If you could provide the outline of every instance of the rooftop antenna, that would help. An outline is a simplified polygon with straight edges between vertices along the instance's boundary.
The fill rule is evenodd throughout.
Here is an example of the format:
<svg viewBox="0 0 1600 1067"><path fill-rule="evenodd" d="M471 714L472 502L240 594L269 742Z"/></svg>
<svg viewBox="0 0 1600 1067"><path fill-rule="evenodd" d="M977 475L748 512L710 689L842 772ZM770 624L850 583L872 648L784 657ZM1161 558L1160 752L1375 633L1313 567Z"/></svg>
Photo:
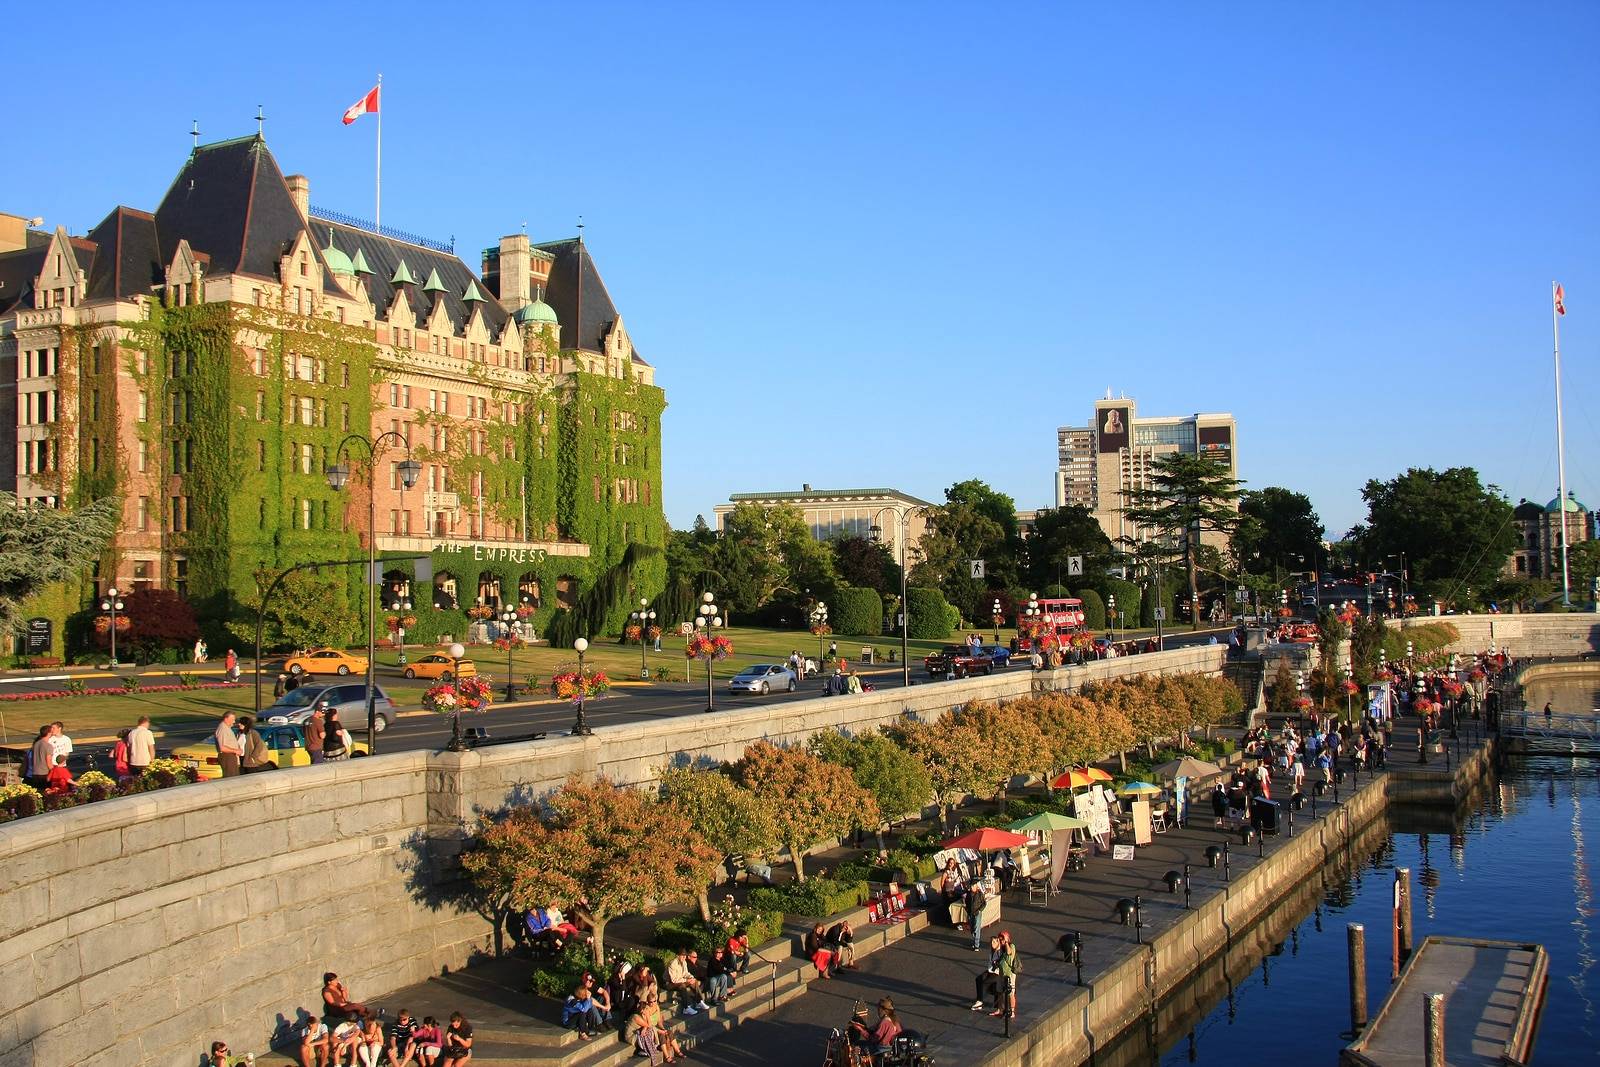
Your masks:
<svg viewBox="0 0 1600 1067"><path fill-rule="evenodd" d="M264 115L262 105L258 104L258 110L256 120L258 124L258 140L264 139Z"/></svg>
<svg viewBox="0 0 1600 1067"><path fill-rule="evenodd" d="M582 243L584 227L583 216L580 214L577 221L578 239L580 243Z"/></svg>
<svg viewBox="0 0 1600 1067"><path fill-rule="evenodd" d="M520 225L520 229L521 233L525 236L527 232L527 225L526 220L523 220Z"/></svg>
<svg viewBox="0 0 1600 1067"><path fill-rule="evenodd" d="M198 125L198 121L197 119L192 122L192 131L191 131L194 143L194 149L197 150L199 146L199 139L200 135Z"/></svg>

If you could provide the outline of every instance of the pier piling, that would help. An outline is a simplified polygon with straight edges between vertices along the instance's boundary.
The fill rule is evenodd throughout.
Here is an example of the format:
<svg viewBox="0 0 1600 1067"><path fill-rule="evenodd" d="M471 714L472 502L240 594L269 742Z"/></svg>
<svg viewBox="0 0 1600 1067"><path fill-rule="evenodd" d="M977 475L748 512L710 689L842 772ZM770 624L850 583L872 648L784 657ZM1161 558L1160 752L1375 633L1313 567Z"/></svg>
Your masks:
<svg viewBox="0 0 1600 1067"><path fill-rule="evenodd" d="M1429 993L1424 995L1425 1026L1424 1039L1424 1062L1427 1067L1445 1067L1445 993Z"/></svg>
<svg viewBox="0 0 1600 1067"><path fill-rule="evenodd" d="M1366 1025L1368 1020L1364 924L1350 922L1347 926L1347 938L1349 965L1349 989L1352 1038L1359 1035Z"/></svg>

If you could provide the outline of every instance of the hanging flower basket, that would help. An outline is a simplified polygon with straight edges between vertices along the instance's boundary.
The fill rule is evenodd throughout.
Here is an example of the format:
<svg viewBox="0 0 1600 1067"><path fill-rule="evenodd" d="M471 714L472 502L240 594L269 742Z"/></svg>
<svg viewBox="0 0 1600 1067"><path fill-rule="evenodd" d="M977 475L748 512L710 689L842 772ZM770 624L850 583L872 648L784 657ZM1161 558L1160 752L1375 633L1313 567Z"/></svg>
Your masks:
<svg viewBox="0 0 1600 1067"><path fill-rule="evenodd" d="M810 626L810 633L814 636L821 637L829 635L833 632L830 625L826 623L821 623Z"/></svg>
<svg viewBox="0 0 1600 1067"><path fill-rule="evenodd" d="M576 668L571 666L560 669L551 679L550 689L553 696L565 700L575 700L581 695L587 699L602 695L610 689L612 684L604 671L594 671L581 674Z"/></svg>
<svg viewBox="0 0 1600 1067"><path fill-rule="evenodd" d="M650 625L646 632L647 636L651 641L655 641L659 639L663 632L661 627L657 625Z"/></svg>
<svg viewBox="0 0 1600 1067"><path fill-rule="evenodd" d="M1358 692L1360 687L1352 680L1346 678L1342 683L1342 688L1345 693L1353 695Z"/></svg>
<svg viewBox="0 0 1600 1067"><path fill-rule="evenodd" d="M531 605L523 604L519 604L515 610L520 619L525 620L530 617L535 613L535 609Z"/></svg>
<svg viewBox="0 0 1600 1067"><path fill-rule="evenodd" d="M524 639L519 636L511 636L498 638L493 643L493 647L500 651L509 651L522 648L525 644Z"/></svg>
<svg viewBox="0 0 1600 1067"><path fill-rule="evenodd" d="M1311 709L1314 703L1311 698L1304 696L1300 696L1295 699L1294 706L1298 709L1303 711Z"/></svg>
<svg viewBox="0 0 1600 1067"><path fill-rule="evenodd" d="M481 676L458 679L455 683L440 684L426 691L422 699L423 708L441 714L483 710L492 704L492 692L489 682Z"/></svg>
<svg viewBox="0 0 1600 1067"><path fill-rule="evenodd" d="M624 628L623 635L626 642L639 641L643 632L640 626L636 624L629 624Z"/></svg>
<svg viewBox="0 0 1600 1067"><path fill-rule="evenodd" d="M699 632L689 636L686 643L686 658L695 659L720 660L727 658L733 651L733 644L727 637L720 635L712 637Z"/></svg>
<svg viewBox="0 0 1600 1067"><path fill-rule="evenodd" d="M493 617L494 613L493 609L486 606L474 606L466 609L466 615L471 619L479 621L485 621Z"/></svg>

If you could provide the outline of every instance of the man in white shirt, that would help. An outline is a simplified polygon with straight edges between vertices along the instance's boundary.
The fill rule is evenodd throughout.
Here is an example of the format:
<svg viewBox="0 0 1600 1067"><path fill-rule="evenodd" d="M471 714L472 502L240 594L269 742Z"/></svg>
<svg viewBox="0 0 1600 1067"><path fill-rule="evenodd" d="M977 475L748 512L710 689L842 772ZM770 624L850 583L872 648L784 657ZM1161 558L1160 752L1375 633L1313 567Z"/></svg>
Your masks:
<svg viewBox="0 0 1600 1067"><path fill-rule="evenodd" d="M238 776L241 772L240 762L242 747L238 736L234 729L235 715L230 711L224 714L214 736L223 777Z"/></svg>
<svg viewBox="0 0 1600 1067"><path fill-rule="evenodd" d="M49 739L50 757L50 765L54 767L57 757L68 757L73 750L73 744L70 738L66 734L63 722L57 721L52 724L52 731Z"/></svg>
<svg viewBox="0 0 1600 1067"><path fill-rule="evenodd" d="M140 716L135 727L128 734L128 761L131 774L138 775L148 768L155 758L155 743L148 716Z"/></svg>

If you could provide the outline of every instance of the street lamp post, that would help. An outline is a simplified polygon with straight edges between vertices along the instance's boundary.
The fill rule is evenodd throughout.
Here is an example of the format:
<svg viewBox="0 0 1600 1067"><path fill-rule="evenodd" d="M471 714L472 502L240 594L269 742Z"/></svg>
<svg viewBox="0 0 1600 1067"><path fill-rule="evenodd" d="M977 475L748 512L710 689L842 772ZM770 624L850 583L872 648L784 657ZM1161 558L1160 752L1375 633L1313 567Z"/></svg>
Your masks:
<svg viewBox="0 0 1600 1067"><path fill-rule="evenodd" d="M396 636L398 651L398 661L400 666L404 667L408 661L405 652L405 638L406 630L403 617L398 622L396 628ZM389 605L389 609L397 613L408 612L414 607L410 599L397 596Z"/></svg>
<svg viewBox="0 0 1600 1067"><path fill-rule="evenodd" d="M649 600L641 597L639 609L630 614L630 618L639 629L641 645L641 680L649 680L649 674L647 662L648 637L647 630L654 622L656 615L655 610L648 610Z"/></svg>
<svg viewBox="0 0 1600 1067"><path fill-rule="evenodd" d="M571 733L575 736L591 735L593 732L586 722L585 707L585 696L587 681L584 665L584 657L590 642L581 636L573 642L578 656L578 668L576 708L576 720Z"/></svg>
<svg viewBox="0 0 1600 1067"><path fill-rule="evenodd" d="M715 631L723 626L723 620L718 611L714 595L710 592L705 592L695 622L696 627L703 631L705 637L709 639L714 638ZM707 712L714 712L713 669L714 658L709 653L706 657L707 673Z"/></svg>
<svg viewBox="0 0 1600 1067"><path fill-rule="evenodd" d="M1003 622L1003 614L1001 601L996 597L993 602L993 614L995 630L995 643L998 647L1000 643L1000 637L999 630Z"/></svg>
<svg viewBox="0 0 1600 1067"><path fill-rule="evenodd" d="M109 612L110 654L110 667L114 669L118 666L116 646L116 630L117 612L124 610L124 603L119 599L120 595L118 589L113 586L108 588L106 598L102 600L100 606L102 611Z"/></svg>
<svg viewBox="0 0 1600 1067"><path fill-rule="evenodd" d="M897 520L897 541L900 575L900 621L901 637L902 685L907 688L911 685L908 648L909 605L907 599L906 545L909 520L916 512L923 509L919 506L904 508L894 505L879 508L874 512L873 521L869 528L869 536L873 543L881 543L882 529L877 520L886 510L895 515Z"/></svg>
<svg viewBox="0 0 1600 1067"><path fill-rule="evenodd" d="M422 466L412 458L410 446L399 433L390 430L371 440L362 434L349 434L338 445L335 455L336 462L328 467L326 472L328 483L336 492L342 490L349 479L350 467L344 461L347 446L359 444L367 448L365 465L369 494L369 521L367 533L368 571L366 581L368 592L368 636L366 682L367 738L369 753L376 754L375 664L377 595L379 580L376 567L376 473L378 461L391 445L404 447L407 458L398 464L397 470L403 489L415 487Z"/></svg>
<svg viewBox="0 0 1600 1067"><path fill-rule="evenodd" d="M503 636L507 646L507 676L505 698L508 703L516 699L516 688L514 680L514 665L513 661L514 641L512 626L518 619L517 611L506 606L499 614L498 618L503 628Z"/></svg>
<svg viewBox="0 0 1600 1067"><path fill-rule="evenodd" d="M465 648L460 642L452 644L447 651L452 660L452 671L451 682L456 697L451 716L451 737L447 750L454 752L463 751L465 747L460 730L460 660L465 656Z"/></svg>
<svg viewBox="0 0 1600 1067"><path fill-rule="evenodd" d="M817 634L819 642L818 668L820 673L824 660L824 644L828 635L821 630L827 624L828 616L828 609L824 602L818 601L810 613L810 619L813 629Z"/></svg>
<svg viewBox="0 0 1600 1067"><path fill-rule="evenodd" d="M1108 594L1106 605L1113 634L1113 643L1116 639L1117 623L1117 602L1115 593Z"/></svg>

